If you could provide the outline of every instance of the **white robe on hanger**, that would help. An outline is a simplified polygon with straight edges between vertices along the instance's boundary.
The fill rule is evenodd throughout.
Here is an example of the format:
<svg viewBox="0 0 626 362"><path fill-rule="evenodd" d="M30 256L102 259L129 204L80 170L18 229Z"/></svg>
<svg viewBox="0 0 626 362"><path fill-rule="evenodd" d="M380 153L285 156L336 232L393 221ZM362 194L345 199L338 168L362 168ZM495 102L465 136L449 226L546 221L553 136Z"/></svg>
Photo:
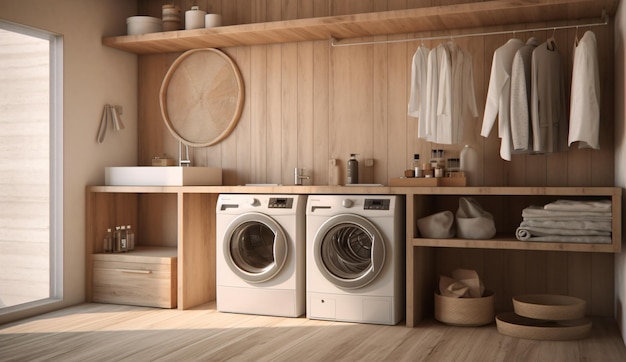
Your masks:
<svg viewBox="0 0 626 362"><path fill-rule="evenodd" d="M539 44L535 37L531 37L522 48L517 51L513 59L511 79L511 132L514 151L532 151L532 142L530 112L531 90L531 67L532 53Z"/></svg>
<svg viewBox="0 0 626 362"><path fill-rule="evenodd" d="M419 46L414 55L412 61L411 84L410 94L408 106L408 115L414 117L418 118L418 138L427 138L426 106L427 100L427 65L429 49L422 45Z"/></svg>
<svg viewBox="0 0 626 362"><path fill-rule="evenodd" d="M516 53L524 44L520 39L511 39L495 51L494 53L483 121L481 131L482 137L488 137L495 123L496 116L498 119L498 135L501 140L500 155L503 160L511 161L511 154L512 144L510 128L510 99L511 85L510 81L513 58Z"/></svg>
<svg viewBox="0 0 626 362"><path fill-rule="evenodd" d="M426 135L425 140L432 142L437 142L438 103L440 76L439 72L441 62L448 56L445 46L440 45L430 51L428 57L426 95L426 125L425 129Z"/></svg>
<svg viewBox="0 0 626 362"><path fill-rule="evenodd" d="M471 54L462 49L454 42L449 42L444 45L449 53L449 57L443 57L440 66L440 75L437 116L438 114L437 131L437 138L436 142L442 144L458 144L462 142L463 138L463 124L466 116L470 114L474 117L478 116L475 94L473 76L473 67Z"/></svg>
<svg viewBox="0 0 626 362"><path fill-rule="evenodd" d="M597 53L597 41L594 33L588 30L576 45L574 49L574 59L572 75L570 115L569 125L568 146L575 142L579 141L579 148L586 148L599 149L600 99L600 91L599 68Z"/></svg>

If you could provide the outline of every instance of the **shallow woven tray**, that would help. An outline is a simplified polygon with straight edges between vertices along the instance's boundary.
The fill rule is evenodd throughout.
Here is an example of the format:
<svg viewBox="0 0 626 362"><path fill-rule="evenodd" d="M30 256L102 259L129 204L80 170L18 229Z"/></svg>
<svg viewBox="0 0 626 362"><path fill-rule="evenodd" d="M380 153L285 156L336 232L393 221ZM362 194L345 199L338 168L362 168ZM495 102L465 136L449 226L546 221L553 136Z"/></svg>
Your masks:
<svg viewBox="0 0 626 362"><path fill-rule="evenodd" d="M523 317L511 312L506 313L502 313L496 316L496 323L498 331L502 334L514 337L537 340L550 340L557 341L581 339L589 335L592 325L591 320L587 318L571 321L547 321Z"/></svg>
<svg viewBox="0 0 626 362"><path fill-rule="evenodd" d="M482 298L458 298L442 296L439 292L435 292L435 319L443 323L456 326L479 326L489 324L494 322L494 292L486 290Z"/></svg>
<svg viewBox="0 0 626 362"><path fill-rule="evenodd" d="M586 302L582 299L574 297L562 295L536 294L534 295L523 295L513 297L513 305L515 313L521 316L537 319L557 321L568 320L577 320L585 317Z"/></svg>

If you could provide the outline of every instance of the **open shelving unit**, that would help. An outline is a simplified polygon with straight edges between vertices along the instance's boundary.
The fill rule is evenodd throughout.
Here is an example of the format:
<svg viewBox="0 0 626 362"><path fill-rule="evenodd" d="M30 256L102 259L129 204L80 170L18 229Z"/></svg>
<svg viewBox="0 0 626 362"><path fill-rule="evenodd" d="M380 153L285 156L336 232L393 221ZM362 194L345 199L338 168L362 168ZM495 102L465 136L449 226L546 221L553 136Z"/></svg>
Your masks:
<svg viewBox="0 0 626 362"><path fill-rule="evenodd" d="M616 12L618 0L498 0L461 4L369 13L235 25L204 29L184 30L136 35L105 37L102 41L104 45L133 53L142 54L178 52L199 48L215 48L321 40L354 38L370 36L461 30L476 28L561 21L579 21L585 19L600 19L603 14L610 16Z"/></svg>

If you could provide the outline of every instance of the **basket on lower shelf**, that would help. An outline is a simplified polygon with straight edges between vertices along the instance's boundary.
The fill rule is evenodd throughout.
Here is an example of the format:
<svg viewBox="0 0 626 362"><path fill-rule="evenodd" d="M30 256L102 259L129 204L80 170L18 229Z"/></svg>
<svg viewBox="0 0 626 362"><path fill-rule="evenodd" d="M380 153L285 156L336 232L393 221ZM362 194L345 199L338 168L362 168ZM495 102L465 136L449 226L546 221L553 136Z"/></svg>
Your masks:
<svg viewBox="0 0 626 362"><path fill-rule="evenodd" d="M435 292L435 319L443 323L455 326L480 326L493 323L494 319L494 300L495 295L493 291L486 290L483 297L477 298L459 298L443 296L439 292Z"/></svg>
<svg viewBox="0 0 626 362"><path fill-rule="evenodd" d="M557 295L548 295L539 294L518 296L513 298L514 313L509 312L500 314L495 318L498 331L503 334L514 337L538 340L553 340L557 341L579 339L586 337L590 333L592 325L591 319L585 318L586 301L571 296Z"/></svg>

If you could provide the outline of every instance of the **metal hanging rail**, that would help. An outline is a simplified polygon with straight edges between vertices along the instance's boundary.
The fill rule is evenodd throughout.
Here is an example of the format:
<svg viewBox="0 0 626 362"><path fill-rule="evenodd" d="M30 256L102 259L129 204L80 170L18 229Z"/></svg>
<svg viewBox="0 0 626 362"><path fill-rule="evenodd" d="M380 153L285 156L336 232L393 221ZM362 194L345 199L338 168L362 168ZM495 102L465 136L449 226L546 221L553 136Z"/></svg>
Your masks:
<svg viewBox="0 0 626 362"><path fill-rule="evenodd" d="M421 37L405 39L403 39L356 42L351 42L341 43L341 41L333 36L329 40L331 47L344 47L349 46L372 45L380 44L399 43L417 41L440 40L445 40L470 37L476 37L522 33L527 32L536 32L543 31L569 29L584 27L607 26L609 22L609 17L603 9L600 22L592 23L546 27L511 30L508 30L462 34L453 35Z"/></svg>

